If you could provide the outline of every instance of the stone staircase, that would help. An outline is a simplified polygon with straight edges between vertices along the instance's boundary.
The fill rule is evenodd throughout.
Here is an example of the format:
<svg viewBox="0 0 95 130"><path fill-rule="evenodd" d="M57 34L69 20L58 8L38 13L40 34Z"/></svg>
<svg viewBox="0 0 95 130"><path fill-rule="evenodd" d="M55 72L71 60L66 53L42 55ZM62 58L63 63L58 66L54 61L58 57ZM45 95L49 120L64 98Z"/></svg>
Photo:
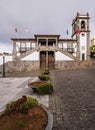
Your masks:
<svg viewBox="0 0 95 130"><path fill-rule="evenodd" d="M62 49L58 47L57 50L58 48L58 52L59 51L65 55L73 59L75 60L73 61L79 61L79 59L73 55L73 54L63 50L64 49Z"/></svg>
<svg viewBox="0 0 95 130"><path fill-rule="evenodd" d="M35 51L37 50L34 48L32 49L27 51L23 53L20 53L20 54L17 58L20 60L25 57L31 54Z"/></svg>

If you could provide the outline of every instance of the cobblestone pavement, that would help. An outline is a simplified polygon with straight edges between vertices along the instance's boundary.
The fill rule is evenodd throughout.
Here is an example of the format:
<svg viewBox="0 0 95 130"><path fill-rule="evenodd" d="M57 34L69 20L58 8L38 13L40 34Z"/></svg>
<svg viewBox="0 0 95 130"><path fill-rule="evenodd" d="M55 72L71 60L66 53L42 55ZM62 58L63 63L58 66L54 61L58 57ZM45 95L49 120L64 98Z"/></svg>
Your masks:
<svg viewBox="0 0 95 130"><path fill-rule="evenodd" d="M50 101L49 105L54 117L54 123L53 130L95 130L95 68L85 68L87 69L69 70L59 71L55 71L51 72L52 82L53 82L55 91L54 92L51 96L50 94Z"/></svg>

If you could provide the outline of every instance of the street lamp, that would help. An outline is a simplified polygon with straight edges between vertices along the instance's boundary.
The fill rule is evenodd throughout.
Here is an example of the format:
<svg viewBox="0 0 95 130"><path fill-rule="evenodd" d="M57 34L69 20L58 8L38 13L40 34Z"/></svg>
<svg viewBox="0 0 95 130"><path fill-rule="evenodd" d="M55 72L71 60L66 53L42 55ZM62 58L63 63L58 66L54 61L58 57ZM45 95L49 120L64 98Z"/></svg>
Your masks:
<svg viewBox="0 0 95 130"><path fill-rule="evenodd" d="M3 52L3 74L2 74L4 78L5 76L5 56L8 55L9 55L9 53Z"/></svg>
<svg viewBox="0 0 95 130"><path fill-rule="evenodd" d="M3 52L3 72L2 76L5 77L5 54Z"/></svg>

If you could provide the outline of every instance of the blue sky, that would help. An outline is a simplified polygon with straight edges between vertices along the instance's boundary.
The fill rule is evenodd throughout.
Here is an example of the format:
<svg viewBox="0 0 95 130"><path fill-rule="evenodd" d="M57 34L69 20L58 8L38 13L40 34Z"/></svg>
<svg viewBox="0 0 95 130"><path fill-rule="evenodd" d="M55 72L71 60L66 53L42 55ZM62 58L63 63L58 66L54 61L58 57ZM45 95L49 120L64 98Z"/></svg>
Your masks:
<svg viewBox="0 0 95 130"><path fill-rule="evenodd" d="M72 30L71 26L73 18L75 17L77 12L78 12L81 14L85 14L88 12L90 16L90 22L91 38L94 37L95 37L95 9L94 0L0 0L0 52L4 52L5 51L9 52L12 51L12 42L10 39L10 38L15 37L28 37L30 38L34 36L34 34L60 34L62 38L67 38L66 31L68 28L69 32L69 38L71 35L71 30ZM15 33L15 28L17 27L18 29L18 33ZM26 33L25 29L29 29L30 30Z"/></svg>

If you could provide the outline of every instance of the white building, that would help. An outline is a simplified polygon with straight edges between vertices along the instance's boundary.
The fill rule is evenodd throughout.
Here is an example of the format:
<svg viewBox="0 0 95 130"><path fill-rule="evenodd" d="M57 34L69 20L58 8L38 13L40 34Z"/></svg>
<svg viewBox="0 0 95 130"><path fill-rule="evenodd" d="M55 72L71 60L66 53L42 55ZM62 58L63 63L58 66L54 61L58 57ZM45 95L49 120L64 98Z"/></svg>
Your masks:
<svg viewBox="0 0 95 130"><path fill-rule="evenodd" d="M90 35L89 24L89 20L90 18L88 12L86 15L82 15L78 13L77 13L76 17L73 19L72 24L72 38L68 39L64 39L60 38L60 35L40 35L36 34L35 33L34 38L11 38L11 39L13 42L13 61L16 63L26 64L31 64L31 66L37 69L42 68L48 68L52 69L56 66L62 62L62 63L65 61L72 61L85 60L89 60L90 55L89 51L90 41ZM29 61L32 61L29 63L27 62ZM27 61L26 60L27 58L29 60ZM23 63L22 62L23 60Z"/></svg>

